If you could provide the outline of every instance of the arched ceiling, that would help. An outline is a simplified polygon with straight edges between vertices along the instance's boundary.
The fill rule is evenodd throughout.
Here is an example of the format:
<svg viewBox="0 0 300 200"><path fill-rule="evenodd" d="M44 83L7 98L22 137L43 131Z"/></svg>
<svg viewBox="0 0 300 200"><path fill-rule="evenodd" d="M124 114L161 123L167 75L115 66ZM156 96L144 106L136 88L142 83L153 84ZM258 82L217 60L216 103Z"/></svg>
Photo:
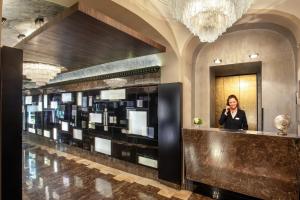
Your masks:
<svg viewBox="0 0 300 200"><path fill-rule="evenodd" d="M295 38L297 43L300 43L300 0L254 0L254 1L247 13L235 24L236 28L234 30L238 30L241 24L251 24L251 27L256 27L252 24L258 24L256 28L262 28L260 24L269 24L265 29L270 29L270 24L277 25L284 27L291 31ZM128 0L132 3L135 3L140 9L151 14L153 18L157 18L160 20L166 20L168 21L173 32L177 43L178 50L181 54L184 51L186 44L192 41L191 33L182 30L186 29L183 25L179 25L175 21L171 16L169 9L169 0ZM120 2L120 0L113 0L117 2ZM233 29L227 29L230 31Z"/></svg>
<svg viewBox="0 0 300 200"><path fill-rule="evenodd" d="M251 7L252 10L274 10L292 15L293 15L296 17L300 20L300 1L298 0L255 0L252 6ZM250 11L251 13L251 10Z"/></svg>
<svg viewBox="0 0 300 200"><path fill-rule="evenodd" d="M249 12L253 12L250 10L275 10L293 15L296 17L300 19L300 1L298 0L254 0L253 4L252 4ZM133 3L137 5L142 9L146 11L151 13L154 17L158 17L158 13L162 13L164 17L170 18L169 10L168 9L169 1L172 1L170 0L127 0L131 3Z"/></svg>
<svg viewBox="0 0 300 200"><path fill-rule="evenodd" d="M168 6L169 0L83 0L79 0L84 2L88 1L92 5L98 5L98 9L111 15L111 17L116 18L128 26L135 28L156 40L166 46L170 45L177 53L182 51L187 41L191 40L191 33L182 25L176 22L170 16ZM43 15L50 19L57 13L61 11L61 7L68 7L79 1L77 0L3 0L3 16L6 18L9 25L4 24L2 30L2 45L13 46L19 41L16 38L18 33L33 32L25 29L34 29L39 28L33 26L32 19L38 15ZM237 23L275 23L290 29L296 37L300 37L300 0L255 0L248 13ZM160 30L160 26L155 27L155 22L169 27L164 28L170 30L162 34L163 30ZM10 13L14 16L6 17L5 15L12 7L16 10ZM130 4L140 9L139 13L136 9L131 9ZM142 15L152 16L152 21L148 16L148 22ZM42 5L43 9L36 9ZM16 23L9 20L14 19ZM42 12L37 14L37 10ZM297 38L299 44L300 39ZM282 19L284 16L285 20Z"/></svg>

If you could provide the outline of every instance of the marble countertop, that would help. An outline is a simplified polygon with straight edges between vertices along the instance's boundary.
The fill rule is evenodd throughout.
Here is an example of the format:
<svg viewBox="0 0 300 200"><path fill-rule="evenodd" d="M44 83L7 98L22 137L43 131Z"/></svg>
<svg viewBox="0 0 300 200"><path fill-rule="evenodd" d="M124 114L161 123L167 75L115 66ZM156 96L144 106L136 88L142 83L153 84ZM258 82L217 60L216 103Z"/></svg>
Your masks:
<svg viewBox="0 0 300 200"><path fill-rule="evenodd" d="M300 139L300 136L294 133L289 133L285 136L281 135L279 135L275 132L256 131L246 130L231 130L227 129L213 128L206 128L198 127L200 128L195 127L193 128L184 128L182 129L197 130L210 131L215 132L226 133L226 134L230 133L237 134L237 133L244 134L252 135L267 136L279 137L286 138L295 138Z"/></svg>

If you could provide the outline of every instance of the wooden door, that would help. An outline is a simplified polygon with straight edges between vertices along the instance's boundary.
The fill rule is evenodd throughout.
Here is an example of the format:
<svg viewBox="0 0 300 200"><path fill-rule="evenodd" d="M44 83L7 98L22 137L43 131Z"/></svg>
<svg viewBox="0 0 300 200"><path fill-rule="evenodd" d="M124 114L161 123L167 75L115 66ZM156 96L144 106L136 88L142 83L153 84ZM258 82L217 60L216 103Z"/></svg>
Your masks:
<svg viewBox="0 0 300 200"><path fill-rule="evenodd" d="M215 92L215 116L216 122L215 127L221 127L218 123L222 110L225 108L226 104L227 97L232 94L236 95L239 100L240 108L246 112L248 122L249 130L257 130L257 77L255 73L251 75L230 76L224 77L216 77Z"/></svg>

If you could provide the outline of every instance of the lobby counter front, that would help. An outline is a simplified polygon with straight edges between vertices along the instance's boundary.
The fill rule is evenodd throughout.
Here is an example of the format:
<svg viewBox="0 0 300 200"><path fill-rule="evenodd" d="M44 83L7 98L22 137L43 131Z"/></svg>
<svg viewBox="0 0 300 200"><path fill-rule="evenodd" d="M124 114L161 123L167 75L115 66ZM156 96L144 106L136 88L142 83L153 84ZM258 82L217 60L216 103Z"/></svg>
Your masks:
<svg viewBox="0 0 300 200"><path fill-rule="evenodd" d="M299 199L300 177L300 138L295 135L279 136L275 133L248 131L234 131L211 128L207 129L196 128L194 129L183 129L183 143L186 179L194 182L203 184L222 189L231 191L253 197L264 199Z"/></svg>

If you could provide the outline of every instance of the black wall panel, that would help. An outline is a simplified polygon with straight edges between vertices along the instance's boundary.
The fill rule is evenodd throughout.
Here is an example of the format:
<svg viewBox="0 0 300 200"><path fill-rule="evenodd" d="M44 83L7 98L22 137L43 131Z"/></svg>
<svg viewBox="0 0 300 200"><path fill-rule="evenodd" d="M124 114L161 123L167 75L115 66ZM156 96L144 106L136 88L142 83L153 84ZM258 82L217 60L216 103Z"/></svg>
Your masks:
<svg viewBox="0 0 300 200"><path fill-rule="evenodd" d="M181 136L181 127L182 87L181 83L170 83L159 85L158 90L158 138L159 154L158 171L160 179L178 184L181 184L182 160L182 150L181 145L182 141Z"/></svg>
<svg viewBox="0 0 300 200"><path fill-rule="evenodd" d="M9 200L13 199L15 200L22 199L22 127L22 72L23 54L22 50L8 47L2 47L1 50L1 194L2 200Z"/></svg>

